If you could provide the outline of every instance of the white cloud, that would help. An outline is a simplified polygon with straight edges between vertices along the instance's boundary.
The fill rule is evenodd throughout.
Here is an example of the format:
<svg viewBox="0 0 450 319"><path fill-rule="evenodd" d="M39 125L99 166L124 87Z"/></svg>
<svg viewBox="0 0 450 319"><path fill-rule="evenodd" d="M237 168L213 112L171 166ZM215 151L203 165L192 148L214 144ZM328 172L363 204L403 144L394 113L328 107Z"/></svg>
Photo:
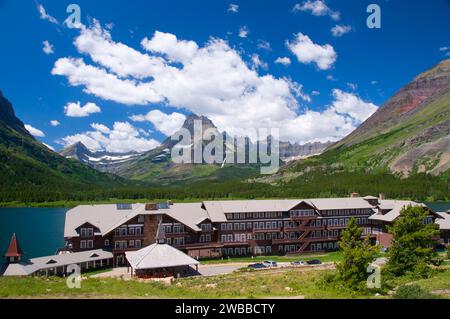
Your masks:
<svg viewBox="0 0 450 319"><path fill-rule="evenodd" d="M294 12L303 11L307 11L311 13L312 15L317 16L329 16L334 20L336 21L340 19L340 13L339 11L335 11L331 9L326 5L324 1L320 0L317 0L313 1L310 0L306 1L301 4L297 3L292 10Z"/></svg>
<svg viewBox="0 0 450 319"><path fill-rule="evenodd" d="M46 136L44 132L28 124L25 124L24 126L27 131L32 135L36 137L44 137Z"/></svg>
<svg viewBox="0 0 450 319"><path fill-rule="evenodd" d="M353 91L357 90L358 86L357 84L351 82L347 82L346 85Z"/></svg>
<svg viewBox="0 0 450 319"><path fill-rule="evenodd" d="M320 95L320 91L314 90L311 92L311 95L316 96Z"/></svg>
<svg viewBox="0 0 450 319"><path fill-rule="evenodd" d="M60 122L56 120L51 120L50 122L51 126L55 127L60 125Z"/></svg>
<svg viewBox="0 0 450 319"><path fill-rule="evenodd" d="M77 102L71 102L66 105L64 109L65 113L66 116L71 117L86 117L92 114L101 112L101 109L95 103L91 103L91 102L87 103L83 106L82 107L79 101Z"/></svg>
<svg viewBox="0 0 450 319"><path fill-rule="evenodd" d="M327 75L326 79L329 81L339 81L332 75Z"/></svg>
<svg viewBox="0 0 450 319"><path fill-rule="evenodd" d="M79 36L75 39L74 43L80 53L88 54L92 60L107 68L119 76L122 77L132 76L139 79L150 77L160 72L164 66L164 60L158 57L152 57L133 49L122 43L117 43L112 41L110 31L102 28L97 20L95 20L90 28L82 28Z"/></svg>
<svg viewBox="0 0 450 319"><path fill-rule="evenodd" d="M84 86L84 92L97 96L106 100L110 100L129 105L145 105L151 102L160 102L162 99L153 89L149 83L139 83L135 80L124 80L120 79L115 75L109 73L104 69L85 64L82 59L66 58L60 58L55 63L52 73L54 75L63 75L67 77L70 84L74 86Z"/></svg>
<svg viewBox="0 0 450 319"><path fill-rule="evenodd" d="M141 43L142 47L146 49L147 51L165 54L171 61L182 62L186 62L192 59L196 53L198 49L198 45L193 41L178 40L176 36L172 34L156 31L153 36L152 39L144 38Z"/></svg>
<svg viewBox="0 0 450 319"><path fill-rule="evenodd" d="M110 133L110 129L106 126L102 124L96 123L92 123L91 126L93 129L102 133L106 134Z"/></svg>
<svg viewBox="0 0 450 319"><path fill-rule="evenodd" d="M252 66L255 69L262 68L263 70L267 70L268 68L268 64L260 59L260 57L258 54L254 54L251 56Z"/></svg>
<svg viewBox="0 0 450 319"><path fill-rule="evenodd" d="M257 46L260 49L268 51L271 51L271 44L268 42L263 40L259 40Z"/></svg>
<svg viewBox="0 0 450 319"><path fill-rule="evenodd" d="M239 5L235 4L230 4L227 11L230 12L234 13L238 13L239 11Z"/></svg>
<svg viewBox="0 0 450 319"><path fill-rule="evenodd" d="M42 49L45 54L50 55L48 54L53 54L54 52L54 47L53 45L49 43L50 42L46 40L41 44L43 44L43 48Z"/></svg>
<svg viewBox="0 0 450 319"><path fill-rule="evenodd" d="M336 25L331 29L331 33L332 33L334 37L340 37L347 33L349 33L352 29L352 27L347 25Z"/></svg>
<svg viewBox="0 0 450 319"><path fill-rule="evenodd" d="M445 47L441 47L440 46L439 51L446 51L450 49L450 47L444 46Z"/></svg>
<svg viewBox="0 0 450 319"><path fill-rule="evenodd" d="M297 58L299 62L307 64L314 63L322 70L326 70L332 67L335 62L337 58L337 54L332 46L328 44L322 45L315 44L308 36L298 32L292 42L286 41L286 45Z"/></svg>
<svg viewBox="0 0 450 319"><path fill-rule="evenodd" d="M247 26L244 26L239 29L239 31L238 36L242 38L247 38L248 35L250 31L249 30Z"/></svg>
<svg viewBox="0 0 450 319"><path fill-rule="evenodd" d="M370 82L373 86L374 85L378 84L378 81L374 80Z"/></svg>
<svg viewBox="0 0 450 319"><path fill-rule="evenodd" d="M275 61L276 64L281 64L285 66L289 66L291 63L291 61L289 57L278 57Z"/></svg>
<svg viewBox="0 0 450 319"><path fill-rule="evenodd" d="M334 94L336 100L340 99L340 111L332 105L322 111L314 111L303 108L301 103L310 101L311 97L304 93L302 85L287 78L277 78L270 74L259 75L259 70L243 59L240 52L230 47L226 41L216 38L211 38L202 46L192 41L179 40L175 35L155 32L152 38L143 41L143 47L149 46L148 56L160 57L164 63L162 68L148 79L130 76L125 79L119 78L105 61L101 66L87 65L81 59L71 58L61 58L55 64L52 74L65 75L71 85L82 86L86 93L127 105L136 104L146 105L150 103L162 102L167 105L210 118L221 131L226 131L231 135L243 135L253 128L280 128L281 138L295 142L306 142L336 140L350 133L358 124L363 115L352 109L345 113L343 100L354 95ZM302 60L316 63L321 68L330 68L337 56L330 45L318 46L307 37L300 34L291 45L293 49L305 48L310 51L306 57L299 54ZM113 130L109 133L99 132L99 126L95 126L94 131L76 135L82 142L95 148L119 149L114 143L110 142ZM175 129L175 121L165 123L162 119L168 116L173 120L174 114L163 114L153 112L147 120L146 115L136 115L132 120L151 121L157 130L168 133ZM141 129L135 129L140 139L145 136ZM116 43L110 37L109 41L114 48ZM360 105L367 103L356 98ZM114 56L118 59L124 58L119 55ZM170 62L176 59L179 63Z"/></svg>
<svg viewBox="0 0 450 319"><path fill-rule="evenodd" d="M167 136L170 136L179 130L182 126L186 118L183 114L175 112L171 114L164 113L159 110L153 110L144 115L134 115L129 118L134 121L139 122L147 121L153 124L156 129L161 132Z"/></svg>
<svg viewBox="0 0 450 319"><path fill-rule="evenodd" d="M153 139L146 139L140 136L139 130L127 122L115 122L112 129L104 130L106 126L99 124L95 125L96 129L95 131L88 131L83 133L67 136L61 139L60 144L67 146L80 142L84 144L88 148L93 151L105 150L111 152L117 152L121 153L134 151L141 152L147 151L159 146L160 143Z"/></svg>
<svg viewBox="0 0 450 319"><path fill-rule="evenodd" d="M333 101L332 108L338 113L347 114L360 123L364 121L368 118L377 110L377 106L372 103L366 102L361 99L355 95L350 93L344 92L338 89L334 89L332 93L335 100Z"/></svg>
<svg viewBox="0 0 450 319"><path fill-rule="evenodd" d="M37 6L40 16L41 19L46 20L50 22L55 24L59 24L58 20L52 16L47 13L44 7L40 4L37 5Z"/></svg>

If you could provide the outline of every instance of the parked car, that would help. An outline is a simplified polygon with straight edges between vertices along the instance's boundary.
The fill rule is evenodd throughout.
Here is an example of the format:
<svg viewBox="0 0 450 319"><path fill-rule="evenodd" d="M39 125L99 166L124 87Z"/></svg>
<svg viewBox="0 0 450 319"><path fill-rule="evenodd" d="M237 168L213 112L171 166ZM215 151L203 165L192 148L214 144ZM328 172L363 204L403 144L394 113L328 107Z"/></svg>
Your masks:
<svg viewBox="0 0 450 319"><path fill-rule="evenodd" d="M307 265L308 264L304 261L295 261L290 263L292 264L290 265L297 266Z"/></svg>
<svg viewBox="0 0 450 319"><path fill-rule="evenodd" d="M319 260L317 259L311 259L313 260L308 260L307 263L309 265L319 265L323 263Z"/></svg>
<svg viewBox="0 0 450 319"><path fill-rule="evenodd" d="M248 265L248 268L255 269L260 269L267 268L267 266L266 266L262 263L254 263L256 264L252 264Z"/></svg>
<svg viewBox="0 0 450 319"><path fill-rule="evenodd" d="M263 261L263 265L265 265L267 267L277 267L277 262L270 260L265 260L267 261Z"/></svg>

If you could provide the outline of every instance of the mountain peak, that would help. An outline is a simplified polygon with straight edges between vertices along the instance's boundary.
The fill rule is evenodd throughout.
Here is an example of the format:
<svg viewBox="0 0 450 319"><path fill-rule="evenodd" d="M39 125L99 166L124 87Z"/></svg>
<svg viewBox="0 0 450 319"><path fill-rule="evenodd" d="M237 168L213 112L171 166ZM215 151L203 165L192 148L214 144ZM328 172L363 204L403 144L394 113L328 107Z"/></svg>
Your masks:
<svg viewBox="0 0 450 319"><path fill-rule="evenodd" d="M8 99L3 95L2 91L0 91L0 122L11 129L15 130L22 134L27 135L25 136L31 137L31 135L25 128L23 122L19 120L16 116L12 105Z"/></svg>

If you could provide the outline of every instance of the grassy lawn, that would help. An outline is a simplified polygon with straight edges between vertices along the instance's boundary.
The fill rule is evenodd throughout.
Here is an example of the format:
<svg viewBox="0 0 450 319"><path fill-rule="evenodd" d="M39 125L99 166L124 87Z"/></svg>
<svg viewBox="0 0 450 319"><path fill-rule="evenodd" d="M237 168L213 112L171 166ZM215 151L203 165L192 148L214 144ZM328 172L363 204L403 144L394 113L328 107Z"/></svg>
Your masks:
<svg viewBox="0 0 450 319"><path fill-rule="evenodd" d="M106 278L97 279L89 278L82 281L81 289L67 289L64 278L46 278L32 277L14 278L6 277L0 278L0 298L200 298L254 298L277 297L304 298L387 298L388 296L375 297L374 293L360 293L324 285L321 279L331 270L302 271L299 267L295 269L258 271L250 272L237 272L227 275L211 277L195 277L176 280L172 285L154 282L145 282L133 280L125 281L120 279ZM419 285L429 291L446 291L446 297L450 297L450 269L446 268L431 278L415 281ZM411 283L406 279L399 279L399 284Z"/></svg>
<svg viewBox="0 0 450 319"><path fill-rule="evenodd" d="M247 257L243 257L227 258L219 259L201 260L201 264L211 264L234 263L254 263L261 262L267 260L272 260L278 262L282 262L305 261L312 259L318 259L324 262L337 262L342 260L342 256L340 252L328 252L330 253L314 254L303 254L299 256L269 256Z"/></svg>

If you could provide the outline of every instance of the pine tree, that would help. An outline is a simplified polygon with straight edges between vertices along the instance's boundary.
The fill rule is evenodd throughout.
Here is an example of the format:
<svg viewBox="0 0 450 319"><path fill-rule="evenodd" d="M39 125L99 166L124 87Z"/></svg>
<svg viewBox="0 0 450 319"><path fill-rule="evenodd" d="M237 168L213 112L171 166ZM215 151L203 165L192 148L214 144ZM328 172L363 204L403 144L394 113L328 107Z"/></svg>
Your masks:
<svg viewBox="0 0 450 319"><path fill-rule="evenodd" d="M369 265L374 259L376 255L376 248L370 242L368 238L362 239L363 229L358 227L356 219L352 218L343 232L339 244L343 257L343 261L337 264L338 278L342 283L353 288L357 288L360 287L362 282L366 281L367 277L367 269Z"/></svg>
<svg viewBox="0 0 450 319"><path fill-rule="evenodd" d="M439 234L438 226L434 223L430 223L426 224L425 221L429 214L428 210L419 206L414 207L410 206L401 211L400 216L388 230L394 237L393 243L389 253L389 259L386 270L394 275L399 276L406 274L407 272L422 271L426 270L433 261L437 258L437 254L434 249L437 243L435 239Z"/></svg>

